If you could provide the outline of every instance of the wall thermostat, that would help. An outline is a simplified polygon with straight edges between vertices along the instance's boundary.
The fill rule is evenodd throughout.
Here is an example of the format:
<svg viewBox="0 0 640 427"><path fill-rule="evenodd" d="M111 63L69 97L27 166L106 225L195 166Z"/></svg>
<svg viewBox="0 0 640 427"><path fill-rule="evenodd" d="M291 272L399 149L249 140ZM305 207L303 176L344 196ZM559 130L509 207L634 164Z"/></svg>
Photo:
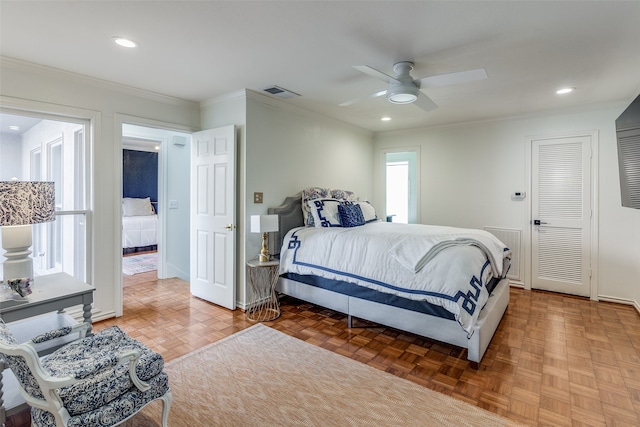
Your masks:
<svg viewBox="0 0 640 427"><path fill-rule="evenodd" d="M521 200L525 198L526 197L526 193L524 192L517 191L513 193L512 194L512 199L517 200Z"/></svg>

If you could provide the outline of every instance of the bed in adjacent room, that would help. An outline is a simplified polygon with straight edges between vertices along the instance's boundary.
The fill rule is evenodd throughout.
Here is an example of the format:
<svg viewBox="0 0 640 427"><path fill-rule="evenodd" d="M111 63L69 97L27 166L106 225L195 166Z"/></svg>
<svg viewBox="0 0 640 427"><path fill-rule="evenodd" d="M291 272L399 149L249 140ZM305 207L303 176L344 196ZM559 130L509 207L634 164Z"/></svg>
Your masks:
<svg viewBox="0 0 640 427"><path fill-rule="evenodd" d="M145 198L132 198L124 197L122 201L122 246L124 254L157 250L158 220L157 214L149 197Z"/></svg>
<svg viewBox="0 0 640 427"><path fill-rule="evenodd" d="M353 316L468 349L468 359L475 364L480 362L501 320L509 301L509 289L507 277L511 251L493 235L483 230L413 224L401 224L379 221L372 205L348 191L319 188L310 188L286 200L282 206L269 209L269 213L279 215L279 230L272 242L271 253L278 253L280 258L279 292L347 314L350 328Z"/></svg>

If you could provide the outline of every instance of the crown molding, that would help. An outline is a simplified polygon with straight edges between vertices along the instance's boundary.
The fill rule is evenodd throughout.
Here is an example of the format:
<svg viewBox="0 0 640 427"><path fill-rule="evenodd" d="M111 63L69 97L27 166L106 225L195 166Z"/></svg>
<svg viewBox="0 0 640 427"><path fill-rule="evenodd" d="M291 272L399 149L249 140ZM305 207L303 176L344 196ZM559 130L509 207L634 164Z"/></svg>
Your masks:
<svg viewBox="0 0 640 427"><path fill-rule="evenodd" d="M28 72L33 72L45 76L49 76L76 83L80 83L97 88L129 95L133 95L150 100L183 107L189 107L198 106L197 102L182 99L149 91L134 87L108 81L65 70L4 56L0 56L0 64L2 68L11 68L19 71Z"/></svg>
<svg viewBox="0 0 640 427"><path fill-rule="evenodd" d="M561 115L567 115L589 113L591 112L619 108L621 113L626 105L620 101L612 101L595 104L589 104L535 111L519 114L462 122L456 122L437 125L430 125L411 128L385 131L374 132L379 135L398 135L409 134L424 131L433 130L472 127L488 124L520 120L543 118Z"/></svg>
<svg viewBox="0 0 640 427"><path fill-rule="evenodd" d="M373 135L375 133L368 129L363 128L353 124L345 122L330 116L325 115L297 106L291 104L285 101L254 91L250 89L246 89L247 99L251 99L266 105L297 114L316 120L322 120L336 123L353 129Z"/></svg>
<svg viewBox="0 0 640 427"><path fill-rule="evenodd" d="M268 106L292 113L297 114L316 120L320 120L329 121L361 131L370 134L374 132L340 120L293 105L285 101L261 93L251 89L243 89L229 94L204 101L200 103L201 107L205 107L234 100L252 100Z"/></svg>
<svg viewBox="0 0 640 427"><path fill-rule="evenodd" d="M221 103L238 100L246 100L247 96L247 89L243 89L228 94L213 98L200 102L200 107L205 107Z"/></svg>

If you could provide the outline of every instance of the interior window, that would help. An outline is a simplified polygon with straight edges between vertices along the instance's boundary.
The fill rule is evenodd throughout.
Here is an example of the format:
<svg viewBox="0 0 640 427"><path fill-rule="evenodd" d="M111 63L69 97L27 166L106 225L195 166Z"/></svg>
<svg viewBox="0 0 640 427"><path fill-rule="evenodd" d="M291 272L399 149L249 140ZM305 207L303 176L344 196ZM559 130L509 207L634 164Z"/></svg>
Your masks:
<svg viewBox="0 0 640 427"><path fill-rule="evenodd" d="M54 182L55 194L56 220L52 222L32 225L32 253L35 276L59 272L64 272L83 280L87 280L87 242L86 217L89 212L86 205L87 195L86 174L87 168L86 145L85 134L90 122L49 116L28 116L21 113L3 112L0 116L1 121L14 127L4 127L0 134L0 180L36 181L47 180ZM4 256L0 255L0 262L4 260Z"/></svg>

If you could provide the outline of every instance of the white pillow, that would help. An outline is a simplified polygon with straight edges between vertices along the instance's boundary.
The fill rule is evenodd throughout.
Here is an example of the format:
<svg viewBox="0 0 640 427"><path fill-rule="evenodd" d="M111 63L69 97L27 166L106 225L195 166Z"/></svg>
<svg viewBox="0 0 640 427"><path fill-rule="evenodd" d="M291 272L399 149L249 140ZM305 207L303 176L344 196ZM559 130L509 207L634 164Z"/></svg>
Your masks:
<svg viewBox="0 0 640 427"><path fill-rule="evenodd" d="M357 202L353 202L353 204L355 204L359 205L363 213L364 219L366 223L371 222L378 220L378 218L376 214L375 209L368 201L361 201Z"/></svg>
<svg viewBox="0 0 640 427"><path fill-rule="evenodd" d="M313 218L314 226L317 227L341 227L340 217L338 207L340 203L338 200L329 198L317 198L319 199L308 200L306 203L309 210Z"/></svg>
<svg viewBox="0 0 640 427"><path fill-rule="evenodd" d="M151 215L156 214L151 204L149 196L146 198L122 198L122 208L123 216L140 216Z"/></svg>

